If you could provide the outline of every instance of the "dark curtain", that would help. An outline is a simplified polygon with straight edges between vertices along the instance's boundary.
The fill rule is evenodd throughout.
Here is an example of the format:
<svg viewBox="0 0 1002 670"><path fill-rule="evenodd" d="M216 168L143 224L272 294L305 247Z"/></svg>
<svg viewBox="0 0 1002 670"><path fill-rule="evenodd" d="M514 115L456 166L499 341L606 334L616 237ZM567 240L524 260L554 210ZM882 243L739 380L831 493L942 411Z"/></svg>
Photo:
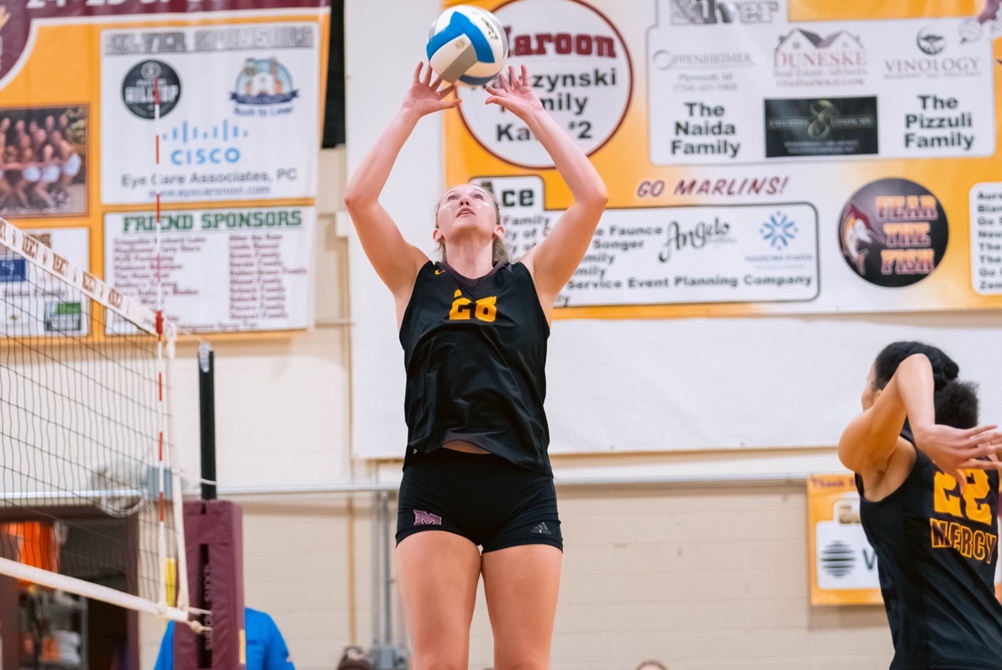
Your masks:
<svg viewBox="0 0 1002 670"><path fill-rule="evenodd" d="M331 21L324 128L322 146L326 148L339 146L345 143L344 28L344 0L331 0Z"/></svg>

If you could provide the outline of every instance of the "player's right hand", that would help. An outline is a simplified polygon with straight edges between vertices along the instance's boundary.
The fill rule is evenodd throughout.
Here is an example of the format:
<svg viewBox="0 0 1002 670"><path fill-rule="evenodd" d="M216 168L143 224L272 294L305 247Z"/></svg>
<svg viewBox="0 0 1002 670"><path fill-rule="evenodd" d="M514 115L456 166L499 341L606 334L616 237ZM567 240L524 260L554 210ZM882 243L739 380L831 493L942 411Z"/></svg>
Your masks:
<svg viewBox="0 0 1002 670"><path fill-rule="evenodd" d="M412 83L402 104L403 108L422 116L447 109L457 107L461 102L458 96L451 99L446 98L457 89L455 85L451 85L439 91L442 81L441 76L432 81L432 70L430 65L426 67L423 63L419 63L414 73Z"/></svg>

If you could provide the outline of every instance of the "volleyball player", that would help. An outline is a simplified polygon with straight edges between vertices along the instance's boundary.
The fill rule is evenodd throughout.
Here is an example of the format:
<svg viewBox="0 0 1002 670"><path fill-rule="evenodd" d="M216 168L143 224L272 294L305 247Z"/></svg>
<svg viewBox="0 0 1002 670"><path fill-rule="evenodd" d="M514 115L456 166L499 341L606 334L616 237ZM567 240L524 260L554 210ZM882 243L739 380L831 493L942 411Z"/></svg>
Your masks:
<svg viewBox="0 0 1002 670"><path fill-rule="evenodd" d="M881 588L895 649L891 670L995 670L1002 665L1002 606L994 596L994 574L999 551L997 524L999 483L997 434L989 432L992 427L977 427L978 401L974 385L958 381L959 366L938 348L915 342L895 342L880 352L872 366L862 398L863 412L852 421L840 439L839 457L856 475L863 529L877 556Z"/></svg>
<svg viewBox="0 0 1002 670"><path fill-rule="evenodd" d="M432 237L440 246L442 261L433 264L422 250L406 242L378 200L399 151L421 117L460 105L419 65L401 109L357 169L346 189L345 200L365 253L393 295L407 374L405 410L409 433L399 500L397 566L416 670L467 668L469 633L479 578L482 573L495 644L495 665L498 670L548 668L562 554L562 539L547 449L549 438L544 410L546 345L554 300L585 254L607 200L605 185L583 152L546 112L530 86L526 69L500 77L487 99L523 121L550 156L575 200L548 236L516 263L508 260L498 202L485 190L469 183L452 187L438 200Z"/></svg>

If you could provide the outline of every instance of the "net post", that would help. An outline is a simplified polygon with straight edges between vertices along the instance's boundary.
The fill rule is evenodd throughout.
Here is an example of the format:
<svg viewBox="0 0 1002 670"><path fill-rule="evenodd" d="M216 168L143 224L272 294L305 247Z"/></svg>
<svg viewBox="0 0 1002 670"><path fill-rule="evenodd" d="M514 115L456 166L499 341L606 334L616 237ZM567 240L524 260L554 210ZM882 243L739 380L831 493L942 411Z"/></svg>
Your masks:
<svg viewBox="0 0 1002 670"><path fill-rule="evenodd" d="M199 347L198 359L199 371L200 418L201 440L201 475L202 483L201 487L203 500L212 500L217 498L216 475L216 443L215 420L214 387L214 354L209 344L202 342Z"/></svg>

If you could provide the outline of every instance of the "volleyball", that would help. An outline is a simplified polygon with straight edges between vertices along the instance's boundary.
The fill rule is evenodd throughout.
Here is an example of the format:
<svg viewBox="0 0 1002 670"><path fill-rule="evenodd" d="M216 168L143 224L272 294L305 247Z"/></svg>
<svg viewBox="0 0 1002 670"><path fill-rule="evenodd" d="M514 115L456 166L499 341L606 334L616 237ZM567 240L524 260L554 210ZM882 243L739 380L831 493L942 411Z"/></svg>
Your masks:
<svg viewBox="0 0 1002 670"><path fill-rule="evenodd" d="M496 16L487 10L467 5L458 5L443 12L431 26L426 51L430 64L435 73L445 81L473 86L484 86L497 77L503 68L508 54L507 36Z"/></svg>

